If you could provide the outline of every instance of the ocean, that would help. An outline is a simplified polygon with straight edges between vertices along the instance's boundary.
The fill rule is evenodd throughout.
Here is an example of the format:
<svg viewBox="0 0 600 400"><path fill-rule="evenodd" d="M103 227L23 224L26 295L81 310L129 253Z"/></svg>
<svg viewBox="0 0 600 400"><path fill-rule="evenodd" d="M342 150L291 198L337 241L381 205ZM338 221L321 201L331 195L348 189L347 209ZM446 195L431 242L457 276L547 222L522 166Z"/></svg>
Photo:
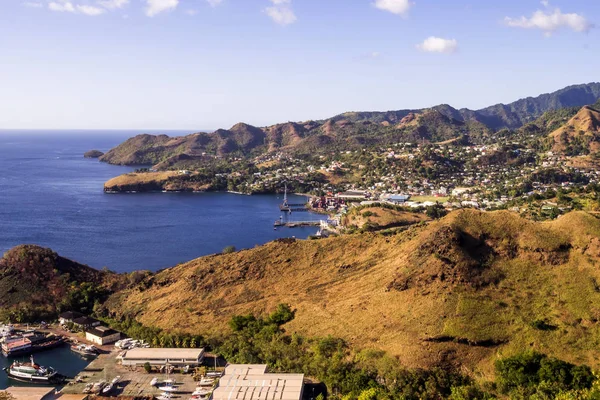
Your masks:
<svg viewBox="0 0 600 400"><path fill-rule="evenodd" d="M281 198L276 195L261 195L249 196L224 193L162 193L104 194L103 183L113 177L133 170L135 168L109 165L96 160L83 158L83 152L93 149L106 151L139 132L133 131L73 131L67 132L45 131L0 131L0 249L2 253L18 244L34 244L51 248L62 256L96 268L106 268L118 272L128 272L141 269L156 271L205 255L217 253L230 244L238 249L250 248L283 237L305 238L316 232L316 228L273 228L273 222L281 216L278 208ZM292 218L318 220L323 216L306 213L297 213ZM190 132L147 132L180 135ZM295 203L305 200L292 196L291 201Z"/></svg>

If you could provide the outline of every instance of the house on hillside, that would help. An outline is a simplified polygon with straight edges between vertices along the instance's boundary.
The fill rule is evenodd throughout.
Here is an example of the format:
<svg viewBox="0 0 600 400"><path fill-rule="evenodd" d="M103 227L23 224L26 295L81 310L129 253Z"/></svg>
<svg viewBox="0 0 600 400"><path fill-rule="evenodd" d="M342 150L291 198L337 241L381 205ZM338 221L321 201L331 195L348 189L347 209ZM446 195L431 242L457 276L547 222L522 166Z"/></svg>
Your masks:
<svg viewBox="0 0 600 400"><path fill-rule="evenodd" d="M65 325L68 323L73 323L75 319L76 319L80 318L85 316L84 315L78 312L70 311L62 313L59 316L59 322L61 325Z"/></svg>
<svg viewBox="0 0 600 400"><path fill-rule="evenodd" d="M85 330L90 328L99 326L101 325L101 321L97 320L97 319L86 316L82 316L78 318L77 318L72 321L74 325Z"/></svg>

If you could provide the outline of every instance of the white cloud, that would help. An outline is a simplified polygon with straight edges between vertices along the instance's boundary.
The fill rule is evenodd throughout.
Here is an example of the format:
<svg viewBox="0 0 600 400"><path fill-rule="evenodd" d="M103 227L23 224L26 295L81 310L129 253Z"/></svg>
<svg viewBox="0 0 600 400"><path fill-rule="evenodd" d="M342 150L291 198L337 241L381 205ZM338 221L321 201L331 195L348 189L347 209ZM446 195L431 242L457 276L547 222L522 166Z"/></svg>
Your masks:
<svg viewBox="0 0 600 400"><path fill-rule="evenodd" d="M399 15L405 15L409 11L413 4L410 0L376 0L374 4L375 7L381 10L387 11Z"/></svg>
<svg viewBox="0 0 600 400"><path fill-rule="evenodd" d="M102 8L90 5L84 4L75 4L68 0L59 0L55 1L51 1L48 5L48 8L53 11L60 12L67 12L77 14L83 14L89 16L98 16L103 14L107 11Z"/></svg>
<svg viewBox="0 0 600 400"><path fill-rule="evenodd" d="M296 22L297 18L291 6L291 0L270 0L273 5L269 7L265 8L264 12L275 22L280 25L285 26Z"/></svg>
<svg viewBox="0 0 600 400"><path fill-rule="evenodd" d="M117 9L121 8L129 4L129 0L99 0L98 3L99 4L104 7L110 10Z"/></svg>
<svg viewBox="0 0 600 400"><path fill-rule="evenodd" d="M173 10L178 6L180 0L146 0L147 4L146 13L147 16L152 17L160 13Z"/></svg>
<svg viewBox="0 0 600 400"><path fill-rule="evenodd" d="M55 2L50 2L48 6L50 10L60 12L65 12L76 13L77 11L75 7L70 1L63 0L59 0Z"/></svg>
<svg viewBox="0 0 600 400"><path fill-rule="evenodd" d="M194 16L198 14L198 10L192 9L187 9L189 10L185 10L185 14L189 15L190 16Z"/></svg>
<svg viewBox="0 0 600 400"><path fill-rule="evenodd" d="M541 4L546 7L550 6L549 5L549 1L547 0L541 0Z"/></svg>
<svg viewBox="0 0 600 400"><path fill-rule="evenodd" d="M208 4L212 7L216 7L222 4L223 0L206 0Z"/></svg>
<svg viewBox="0 0 600 400"><path fill-rule="evenodd" d="M42 3L38 2L24 2L23 5L27 7L34 8L42 8L44 5Z"/></svg>
<svg viewBox="0 0 600 400"><path fill-rule="evenodd" d="M421 43L417 45L418 49L425 52L439 53L443 53L450 54L456 52L458 48L458 44L457 40L453 39L447 39L431 36Z"/></svg>
<svg viewBox="0 0 600 400"><path fill-rule="evenodd" d="M89 16L97 16L105 13L106 11L107 10L98 7L87 5L77 5L76 8L78 12Z"/></svg>
<svg viewBox="0 0 600 400"><path fill-rule="evenodd" d="M565 28L570 29L576 32L587 32L595 26L582 15L574 13L563 13L557 8L553 11L546 11L538 10L529 18L523 16L519 18L514 18L506 17L504 21L508 26L529 29L538 29L543 31L549 35L560 29Z"/></svg>

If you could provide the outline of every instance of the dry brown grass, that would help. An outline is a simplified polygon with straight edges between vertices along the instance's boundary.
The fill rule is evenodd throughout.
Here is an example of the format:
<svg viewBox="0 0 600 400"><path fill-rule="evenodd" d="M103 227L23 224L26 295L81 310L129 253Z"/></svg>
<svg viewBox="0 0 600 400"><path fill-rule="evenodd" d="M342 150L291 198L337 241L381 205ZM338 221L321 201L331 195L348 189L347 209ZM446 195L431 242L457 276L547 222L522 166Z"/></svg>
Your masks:
<svg viewBox="0 0 600 400"><path fill-rule="evenodd" d="M176 171L166 171L162 172L156 172L134 173L130 173L121 175L111 179L105 183L105 187L112 187L132 185L142 184L146 184L152 182L166 182L170 177L177 176L178 172Z"/></svg>
<svg viewBox="0 0 600 400"><path fill-rule="evenodd" d="M133 315L143 324L174 330L217 334L227 332L229 319L236 314L268 312L284 301L297 309L296 319L285 326L285 330L312 336L334 335L346 339L356 348L374 348L386 350L410 367L426 367L449 363L463 366L482 376L489 376L496 354L508 354L532 348L575 362L586 362L596 368L600 354L600 269L600 243L594 243L600 233L600 219L578 211L551 223L533 223L508 212L485 213L463 209L424 226L414 226L400 234L389 237L373 234L350 235L316 241L275 242L233 254L204 257L156 274L148 288L141 287L113 296L107 305L111 312ZM489 340L503 343L488 347L450 342L425 341L443 335L474 343ZM546 319L557 327L557 331L539 331L530 326L535 319ZM407 278L410 283L405 288L394 287L392 283Z"/></svg>

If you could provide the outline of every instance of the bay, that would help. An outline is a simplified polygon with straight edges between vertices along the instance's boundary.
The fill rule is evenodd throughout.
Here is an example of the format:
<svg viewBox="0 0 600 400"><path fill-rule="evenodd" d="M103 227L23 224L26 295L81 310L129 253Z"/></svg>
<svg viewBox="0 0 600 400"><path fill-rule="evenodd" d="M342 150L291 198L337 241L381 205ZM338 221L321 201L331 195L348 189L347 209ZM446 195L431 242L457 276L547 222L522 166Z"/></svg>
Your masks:
<svg viewBox="0 0 600 400"><path fill-rule="evenodd" d="M71 351L67 345L61 347L34 354L34 360L36 364L48 367L53 367L62 375L72 378L84 369L92 360L83 357ZM10 366L13 361L29 362L29 356L25 356L12 358L6 358L0 354L0 390L4 389L10 386L40 386L9 379L3 369Z"/></svg>
<svg viewBox="0 0 600 400"><path fill-rule="evenodd" d="M277 195L248 196L225 193L162 193L104 194L103 183L113 177L133 170L135 168L109 165L96 160L83 158L83 152L93 149L106 151L141 131L75 131L67 132L45 131L0 131L0 251L4 252L14 246L21 244L35 244L51 248L63 256L96 268L106 267L117 272L128 272L139 269L158 270L202 256L220 252L224 247L232 245L239 249L250 248L278 238L295 236L303 239L316 232L316 228L273 228L273 222L281 216L277 205L282 201ZM306 213L298 213L291 218L306 220L319 220L322 216ZM191 133L175 131L171 132L149 132L176 135ZM292 196L290 200L295 203L305 200Z"/></svg>

